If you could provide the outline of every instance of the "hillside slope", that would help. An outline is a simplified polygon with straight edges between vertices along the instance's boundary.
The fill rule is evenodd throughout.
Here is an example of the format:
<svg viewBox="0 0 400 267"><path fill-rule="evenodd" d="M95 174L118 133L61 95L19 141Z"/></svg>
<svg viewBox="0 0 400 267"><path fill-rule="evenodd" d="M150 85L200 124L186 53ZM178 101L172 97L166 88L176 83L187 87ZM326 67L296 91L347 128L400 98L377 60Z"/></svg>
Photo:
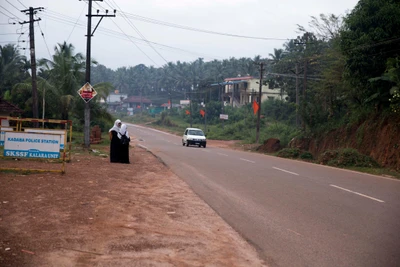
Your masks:
<svg viewBox="0 0 400 267"><path fill-rule="evenodd" d="M400 116L393 118L387 118L383 119L378 117L372 117L360 124L349 127L345 127L330 131L330 132L322 136L312 139L309 144L308 150L316 157L327 150L330 150L340 148L355 148L361 153L370 156L375 160L383 167L391 168L400 171Z"/></svg>

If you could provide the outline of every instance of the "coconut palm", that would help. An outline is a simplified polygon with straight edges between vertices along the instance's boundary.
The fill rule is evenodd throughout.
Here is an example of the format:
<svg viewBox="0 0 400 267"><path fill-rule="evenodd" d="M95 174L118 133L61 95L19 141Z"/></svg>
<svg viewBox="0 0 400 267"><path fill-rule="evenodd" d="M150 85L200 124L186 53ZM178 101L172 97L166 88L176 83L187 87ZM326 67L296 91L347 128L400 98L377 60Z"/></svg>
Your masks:
<svg viewBox="0 0 400 267"><path fill-rule="evenodd" d="M269 55L271 58L274 64L277 64L278 63L283 59L284 55L284 50L282 49L278 49L274 48L274 53L272 54L270 53Z"/></svg>
<svg viewBox="0 0 400 267"><path fill-rule="evenodd" d="M10 94L13 84L24 81L25 79L29 77L28 68L29 70L29 65L27 61L25 56L20 55L18 48L12 44L8 44L4 46L0 46L0 96L4 95L8 91L7 95L11 95Z"/></svg>
<svg viewBox="0 0 400 267"><path fill-rule="evenodd" d="M62 119L68 119L70 111L73 105L73 102L76 96L76 91L84 84L85 57L80 53L74 54L74 46L65 42L62 44L58 44L54 49L55 54L52 56L52 60L44 59L39 60L39 67L42 73L46 75L56 91L55 94L58 95L58 103L60 104L61 116Z"/></svg>

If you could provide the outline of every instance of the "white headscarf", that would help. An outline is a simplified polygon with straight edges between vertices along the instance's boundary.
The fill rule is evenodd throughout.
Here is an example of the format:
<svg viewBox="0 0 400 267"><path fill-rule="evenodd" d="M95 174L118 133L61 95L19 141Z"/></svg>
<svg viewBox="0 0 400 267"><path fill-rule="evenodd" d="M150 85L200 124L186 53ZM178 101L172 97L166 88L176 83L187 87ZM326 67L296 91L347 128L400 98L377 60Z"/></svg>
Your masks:
<svg viewBox="0 0 400 267"><path fill-rule="evenodd" d="M117 119L114 124L114 125L109 131L109 132L114 131L119 132L120 128L118 125L120 122L121 124L121 120Z"/></svg>
<svg viewBox="0 0 400 267"><path fill-rule="evenodd" d="M127 135L125 136L129 138L129 134L127 130L127 126L126 124L122 124L118 134L118 138L121 138L121 135Z"/></svg>

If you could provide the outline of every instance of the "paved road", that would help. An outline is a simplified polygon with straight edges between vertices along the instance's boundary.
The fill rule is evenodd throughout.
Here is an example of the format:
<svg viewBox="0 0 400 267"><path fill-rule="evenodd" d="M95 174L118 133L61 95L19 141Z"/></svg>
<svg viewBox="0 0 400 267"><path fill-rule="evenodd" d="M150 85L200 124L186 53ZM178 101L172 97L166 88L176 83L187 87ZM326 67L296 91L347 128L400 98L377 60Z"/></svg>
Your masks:
<svg viewBox="0 0 400 267"><path fill-rule="evenodd" d="M400 181L312 164L284 159L253 153L211 147L203 148L182 146L180 137L168 134L155 130L129 124L129 133L140 140L140 144L158 156L227 222L255 247L270 266L400 266Z"/></svg>

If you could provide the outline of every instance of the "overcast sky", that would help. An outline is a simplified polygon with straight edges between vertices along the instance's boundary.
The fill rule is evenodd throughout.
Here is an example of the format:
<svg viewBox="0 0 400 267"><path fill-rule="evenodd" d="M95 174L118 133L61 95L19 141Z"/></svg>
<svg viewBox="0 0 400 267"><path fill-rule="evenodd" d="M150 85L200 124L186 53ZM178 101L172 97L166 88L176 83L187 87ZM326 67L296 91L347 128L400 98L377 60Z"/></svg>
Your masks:
<svg viewBox="0 0 400 267"><path fill-rule="evenodd" d="M106 0L93 2L93 9L100 9L100 14L104 14L106 9L110 10L108 14L113 14L112 8L117 10L116 17L104 18L101 22L92 39L92 58L112 69L143 64L150 66L160 67L169 62L183 61L190 62L202 57L205 61L245 57L252 57L259 55L266 57L276 48L281 48L285 41L296 37L297 24L307 26L311 16L319 16L319 14L328 14L343 15L352 10L358 1L351 0L222 0ZM9 22L29 20L29 16L19 11L28 7L44 7L45 9L37 14L41 21L35 24L36 58L50 58L56 44L66 41L73 44L78 52L86 54L86 31L88 2L76 0L0 0L0 45L12 42L23 48L29 48L29 42L20 42L29 39L29 24L19 25L8 25ZM261 40L204 33L196 30L211 31L226 34L268 38L273 40ZM193 28L197 31L191 31L165 26L166 23ZM93 17L92 23L93 29L100 18ZM21 50L21 53L29 57L29 50ZM138 40L145 38L148 42L153 42L151 46L145 41ZM16 20L8 18L17 16ZM144 22L150 20L157 23ZM40 35L44 32L44 38Z"/></svg>

